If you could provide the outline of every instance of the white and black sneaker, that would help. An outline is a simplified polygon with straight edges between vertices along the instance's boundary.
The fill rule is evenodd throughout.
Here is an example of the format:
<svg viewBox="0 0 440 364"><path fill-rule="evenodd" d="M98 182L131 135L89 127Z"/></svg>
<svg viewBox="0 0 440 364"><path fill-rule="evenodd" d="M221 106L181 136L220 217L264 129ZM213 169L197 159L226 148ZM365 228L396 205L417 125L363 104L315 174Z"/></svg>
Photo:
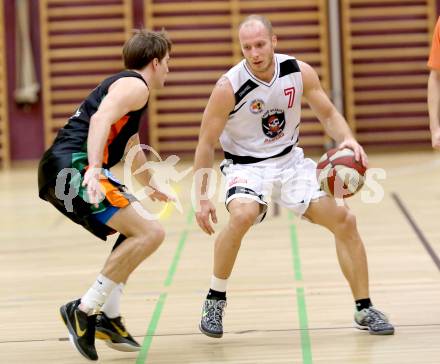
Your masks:
<svg viewBox="0 0 440 364"><path fill-rule="evenodd" d="M222 321L224 314L224 310L226 306L226 300L206 299L203 306L202 310L202 314L201 321L199 325L199 328L202 333L210 337L217 338L221 338L223 335L223 325Z"/></svg>
<svg viewBox="0 0 440 364"><path fill-rule="evenodd" d="M373 307L369 307L355 312L354 318L355 322L357 328L361 330L368 330L370 334L375 335L394 335L394 329L393 325L389 322L387 317L385 314Z"/></svg>

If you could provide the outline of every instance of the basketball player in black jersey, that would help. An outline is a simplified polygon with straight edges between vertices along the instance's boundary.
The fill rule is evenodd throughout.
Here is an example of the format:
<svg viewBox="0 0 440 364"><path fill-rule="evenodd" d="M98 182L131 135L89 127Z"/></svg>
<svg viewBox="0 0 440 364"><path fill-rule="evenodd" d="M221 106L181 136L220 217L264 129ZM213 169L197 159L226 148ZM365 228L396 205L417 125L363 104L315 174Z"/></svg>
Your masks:
<svg viewBox="0 0 440 364"><path fill-rule="evenodd" d="M58 134L52 145L44 154L40 162L38 174L39 196L50 203L71 220L81 225L96 236L104 240L108 235L119 232L120 234L112 251L95 282L81 298L63 305L60 309L61 315L69 331L70 339L81 354L91 361L99 359L95 348L95 337L105 340L109 346L122 351L139 351L140 346L127 331L122 323L119 311L119 301L122 287L134 269L160 246L164 238L164 230L156 220L143 218L137 211L142 208L139 202L127 192L125 186L113 177L109 169L119 162L130 148L138 148L132 167L133 172L146 162L146 158L140 147L138 134L140 119L147 106L150 90L163 87L168 71L168 65L171 42L165 33L138 30L123 46L123 58L126 69L103 80L86 98ZM172 198L153 187L151 175L146 171L136 177L142 185L149 189L151 200L168 201ZM64 197L73 195L70 200Z"/></svg>

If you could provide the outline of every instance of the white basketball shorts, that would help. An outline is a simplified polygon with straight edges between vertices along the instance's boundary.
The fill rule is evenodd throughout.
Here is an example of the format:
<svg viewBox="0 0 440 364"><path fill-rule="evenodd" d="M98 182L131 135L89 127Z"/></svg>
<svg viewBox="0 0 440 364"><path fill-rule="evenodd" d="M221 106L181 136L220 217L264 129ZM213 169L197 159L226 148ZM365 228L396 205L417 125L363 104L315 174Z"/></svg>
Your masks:
<svg viewBox="0 0 440 364"><path fill-rule="evenodd" d="M268 201L271 200L290 210L298 216L302 216L307 209L311 201L327 195L324 191L321 191L316 177L316 163L312 160L308 158L304 158L303 150L297 146L289 153L283 156L276 158L271 158L257 163L249 164L232 164L232 160L224 160L221 164L220 168L225 176L226 184L225 189L226 193L225 202L227 208L229 202L236 198L246 198L260 203L263 207L262 212L254 223L260 223L264 218L267 211Z"/></svg>

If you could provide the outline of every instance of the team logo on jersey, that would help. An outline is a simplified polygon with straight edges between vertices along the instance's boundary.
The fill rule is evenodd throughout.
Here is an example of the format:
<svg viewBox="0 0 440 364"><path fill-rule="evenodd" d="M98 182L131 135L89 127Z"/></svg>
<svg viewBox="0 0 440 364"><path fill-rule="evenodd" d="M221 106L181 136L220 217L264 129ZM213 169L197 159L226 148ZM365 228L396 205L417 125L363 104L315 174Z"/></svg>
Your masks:
<svg viewBox="0 0 440 364"><path fill-rule="evenodd" d="M251 113L256 114L258 114L262 112L264 108L264 101L260 99L256 99L252 101L251 100L250 106L249 108Z"/></svg>
<svg viewBox="0 0 440 364"><path fill-rule="evenodd" d="M285 118L284 111L279 109L275 109L277 110L272 110L267 112L263 115L262 122L262 129L266 136L270 138L274 138L282 134L285 127Z"/></svg>

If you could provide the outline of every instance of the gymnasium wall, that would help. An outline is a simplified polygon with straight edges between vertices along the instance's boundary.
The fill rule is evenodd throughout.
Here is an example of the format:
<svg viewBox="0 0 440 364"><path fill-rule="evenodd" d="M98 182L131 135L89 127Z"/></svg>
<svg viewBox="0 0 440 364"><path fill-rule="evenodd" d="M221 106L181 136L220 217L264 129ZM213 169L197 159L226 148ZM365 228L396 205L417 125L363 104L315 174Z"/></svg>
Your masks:
<svg viewBox="0 0 440 364"><path fill-rule="evenodd" d="M14 1L3 1L3 52L0 70L0 87L3 77L6 87L0 90L0 157L0 164L7 167L9 159L16 160L38 159L51 140L56 130L73 111L83 95L100 77L118 68L117 53L118 43L122 43L121 33L127 35L130 28L145 25L152 28L166 27L174 40L173 60L168 87L154 95L148 117L149 127L143 126L142 137L163 153L180 152L191 153L194 149L200 117L211 87L219 75L241 57L235 35L237 24L243 16L253 12L266 14L273 22L280 39L280 51L290 53L314 65L317 69L327 92L331 93L331 81L329 71L329 48L327 36L327 0L276 0L270 1L236 0L188 1L168 0L29 0L30 13L31 40L38 79L42 88L39 101L33 105L17 106L13 98L17 60L15 56L15 12ZM425 89L428 72L424 65L429 47L430 36L436 17L435 5L439 8L440 0L341 0L341 23L344 67L345 113L361 142L368 146L402 147L414 145L430 148ZM111 43L105 41L95 57L90 53L93 49L74 37L83 25L94 22L102 34L115 25L111 20L123 16L124 27ZM301 142L306 149L320 149L326 139L319 124L310 112L305 108ZM398 25L395 33L385 37L381 36L380 29L394 22ZM108 68L92 69L88 58L105 60ZM183 3L188 13L194 12L200 16L180 16ZM95 7L106 3L111 10L106 14ZM90 6L95 11L77 10L82 6ZM69 14L68 7L77 7L76 14ZM46 17L38 17L46 4ZM48 32L48 27L60 28ZM69 57L72 68L65 62ZM75 61L83 66L74 67ZM391 70L392 76L384 75Z"/></svg>

